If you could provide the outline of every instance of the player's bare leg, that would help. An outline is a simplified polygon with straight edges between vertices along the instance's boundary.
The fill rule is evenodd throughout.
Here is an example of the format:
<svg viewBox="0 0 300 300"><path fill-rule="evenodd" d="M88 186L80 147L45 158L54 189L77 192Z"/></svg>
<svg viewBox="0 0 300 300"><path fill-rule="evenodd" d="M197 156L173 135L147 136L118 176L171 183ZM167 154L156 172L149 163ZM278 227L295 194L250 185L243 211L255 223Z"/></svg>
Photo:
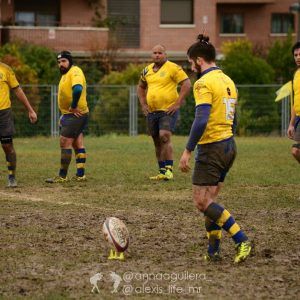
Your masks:
<svg viewBox="0 0 300 300"><path fill-rule="evenodd" d="M173 179L173 165L171 165L168 164L168 162L172 162L172 164L173 164L173 146L171 142L171 138L172 134L170 131L166 130L160 130L159 133L160 142L161 146L161 155L162 159L166 162L166 171L165 176L166 176L165 180L169 180Z"/></svg>
<svg viewBox="0 0 300 300"><path fill-rule="evenodd" d="M159 174L154 176L152 176L151 175L150 180L164 180L165 178L165 161L162 155L162 148L161 141L159 136L152 136L153 142L154 142L156 158L159 166Z"/></svg>
<svg viewBox="0 0 300 300"><path fill-rule="evenodd" d="M298 162L299 164L300 162L300 144L295 144L297 145L293 146L291 152L294 157Z"/></svg>

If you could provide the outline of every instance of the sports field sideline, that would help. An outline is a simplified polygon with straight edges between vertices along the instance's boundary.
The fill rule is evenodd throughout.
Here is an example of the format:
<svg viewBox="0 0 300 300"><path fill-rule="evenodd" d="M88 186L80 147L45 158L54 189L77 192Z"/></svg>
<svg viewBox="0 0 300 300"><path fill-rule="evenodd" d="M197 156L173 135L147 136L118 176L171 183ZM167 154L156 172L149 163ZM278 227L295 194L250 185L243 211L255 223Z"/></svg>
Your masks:
<svg viewBox="0 0 300 300"><path fill-rule="evenodd" d="M300 246L300 182L299 167L290 155L291 141L285 138L269 137L237 138L238 157L226 181L226 186L220 195L219 202L227 206L255 244L255 254L240 266L233 265L234 245L224 233L222 244L223 261L218 264L207 264L201 259L207 248L202 216L195 209L191 199L191 175L181 174L177 168L179 158L185 145L186 137L174 137L175 155L175 180L171 182L149 182L148 176L154 175L157 171L152 142L148 136L128 137L111 135L100 137L86 137L86 147L88 155L86 168L88 181L81 183L72 182L61 185L47 185L43 179L56 175L59 165L59 154L58 139L41 137L35 138L20 138L15 140L18 163L17 175L19 187L15 189L7 189L5 160L3 155L0 177L0 246L0 299L78 299L116 299L125 298L126 293L131 295L130 299L139 298L168 299L172 297L183 299L238 299L242 297L248 299L296 299L300 292ZM106 260L109 249L102 235L102 224L107 216L116 216L126 223L131 236L131 242L124 262ZM101 294L91 294L90 277L101 272L104 278L97 283ZM110 275L114 272L122 278L116 293L112 293L114 281ZM75 172L75 163L73 159L70 170L71 177ZM132 274L132 280L125 279L128 273Z"/></svg>

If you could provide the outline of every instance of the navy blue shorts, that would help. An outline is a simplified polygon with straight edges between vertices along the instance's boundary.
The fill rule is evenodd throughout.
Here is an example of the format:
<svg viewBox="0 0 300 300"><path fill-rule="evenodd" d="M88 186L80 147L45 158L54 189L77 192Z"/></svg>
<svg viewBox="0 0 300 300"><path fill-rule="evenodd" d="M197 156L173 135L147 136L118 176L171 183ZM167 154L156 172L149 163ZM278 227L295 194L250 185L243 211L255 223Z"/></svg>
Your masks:
<svg viewBox="0 0 300 300"><path fill-rule="evenodd" d="M88 122L88 114L85 114L79 117L77 117L73 114L65 114L60 117L60 135L65 137L72 138L77 138L83 131L86 127Z"/></svg>
<svg viewBox="0 0 300 300"><path fill-rule="evenodd" d="M179 115L179 111L177 111L172 115L167 114L165 111L154 111L156 112L149 113L147 116L147 121L149 133L152 136L158 136L160 130L165 130L170 131L174 133L176 125L176 121L177 121Z"/></svg>

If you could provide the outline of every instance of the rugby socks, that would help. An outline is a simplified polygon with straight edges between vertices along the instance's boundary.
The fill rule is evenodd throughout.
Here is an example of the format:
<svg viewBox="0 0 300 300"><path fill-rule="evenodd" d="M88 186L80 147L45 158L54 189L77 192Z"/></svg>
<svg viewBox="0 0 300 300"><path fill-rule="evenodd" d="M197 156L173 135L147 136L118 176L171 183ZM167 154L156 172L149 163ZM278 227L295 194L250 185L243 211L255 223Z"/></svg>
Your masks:
<svg viewBox="0 0 300 300"><path fill-rule="evenodd" d="M208 243L208 254L212 255L219 251L220 249L220 242L222 235L222 228L209 218L207 217L205 217L205 225L207 233Z"/></svg>
<svg viewBox="0 0 300 300"><path fill-rule="evenodd" d="M61 167L59 172L59 176L63 178L66 178L68 171L69 166L72 158L72 149L61 149Z"/></svg>
<svg viewBox="0 0 300 300"><path fill-rule="evenodd" d="M213 221L220 227L228 232L236 244L247 241L249 239L248 238L245 233L241 230L239 226L229 212L219 204L212 202L207 208L204 213L205 216L209 218Z"/></svg>
<svg viewBox="0 0 300 300"><path fill-rule="evenodd" d="M171 170L169 171L173 172L173 160L165 160L165 166L166 170Z"/></svg>
<svg viewBox="0 0 300 300"><path fill-rule="evenodd" d="M165 174L166 170L166 166L165 161L158 161L159 169L159 173L164 174Z"/></svg>
<svg viewBox="0 0 300 300"><path fill-rule="evenodd" d="M82 149L77 149L73 150L75 151L76 164L77 170L76 176L81 177L83 177L85 173L86 154L85 148L80 148Z"/></svg>
<svg viewBox="0 0 300 300"><path fill-rule="evenodd" d="M11 152L13 153L6 154L6 158L8 171L8 176L9 178L13 178L15 177L16 169L16 154L15 152Z"/></svg>

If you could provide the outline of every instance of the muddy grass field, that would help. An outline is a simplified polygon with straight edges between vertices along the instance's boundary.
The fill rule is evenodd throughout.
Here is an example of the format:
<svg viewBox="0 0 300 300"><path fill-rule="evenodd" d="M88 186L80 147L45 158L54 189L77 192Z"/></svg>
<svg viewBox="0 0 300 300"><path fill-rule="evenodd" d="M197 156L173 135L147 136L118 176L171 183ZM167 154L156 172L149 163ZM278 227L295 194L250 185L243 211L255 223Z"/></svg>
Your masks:
<svg viewBox="0 0 300 300"><path fill-rule="evenodd" d="M177 169L178 161L187 138L175 137L175 180L171 182L150 183L147 176L156 174L154 150L149 137L143 136L133 138L110 136L98 138L86 138L86 146L88 154L87 169L88 182L82 183L69 183L62 185L47 185L43 180L57 173L59 158L58 140L48 138L16 139L15 144L18 155L18 175L19 187L12 190L5 188L6 178L4 155L0 175L0 299L171 299L299 299L300 291L300 221L300 167L289 155L291 142L280 138L237 138L239 154L218 201L227 207L241 226L248 234L255 246L253 254L246 262L237 266L232 263L235 252L233 243L224 232L222 242L222 263L207 264L202 258L206 250L206 240L202 217L192 204L190 176L179 173ZM124 262L107 260L109 249L101 233L102 224L107 216L115 216L125 221L130 232L131 242ZM89 279L100 272L103 277L96 283L100 293L91 293L93 286ZM70 175L75 174L74 160L70 169Z"/></svg>

